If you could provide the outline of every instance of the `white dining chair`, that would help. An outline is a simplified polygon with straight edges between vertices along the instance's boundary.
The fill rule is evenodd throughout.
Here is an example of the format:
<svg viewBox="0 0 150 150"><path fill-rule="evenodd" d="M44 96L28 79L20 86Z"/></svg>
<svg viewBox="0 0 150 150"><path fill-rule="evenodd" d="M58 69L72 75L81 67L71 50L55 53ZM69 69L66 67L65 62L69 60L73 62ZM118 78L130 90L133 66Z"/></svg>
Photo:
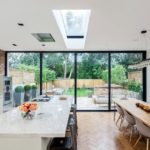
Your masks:
<svg viewBox="0 0 150 150"><path fill-rule="evenodd" d="M149 127L140 120L136 118L135 121L136 119L136 126L139 133L140 134L139 137L135 143L133 147L135 148L135 147L141 138L144 137L146 138L146 150L149 150L149 146L150 132L150 127Z"/></svg>
<svg viewBox="0 0 150 150"><path fill-rule="evenodd" d="M126 110L124 110L124 117L128 124L123 133L124 135L126 133L127 129L130 129L130 136L129 140L131 143L132 136L135 126L136 122L135 124L135 119L133 115L132 115Z"/></svg>

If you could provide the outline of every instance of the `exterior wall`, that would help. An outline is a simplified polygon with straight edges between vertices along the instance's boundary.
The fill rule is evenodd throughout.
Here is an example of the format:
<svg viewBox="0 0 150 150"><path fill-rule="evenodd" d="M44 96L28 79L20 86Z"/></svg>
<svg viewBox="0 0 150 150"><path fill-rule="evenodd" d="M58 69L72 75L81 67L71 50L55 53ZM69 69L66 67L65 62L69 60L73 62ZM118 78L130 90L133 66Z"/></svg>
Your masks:
<svg viewBox="0 0 150 150"><path fill-rule="evenodd" d="M136 71L132 72L128 72L128 78L129 80L133 80L138 82L142 84L142 71Z"/></svg>
<svg viewBox="0 0 150 150"><path fill-rule="evenodd" d="M0 51L0 74L3 75L4 75L5 63L5 52L1 50Z"/></svg>

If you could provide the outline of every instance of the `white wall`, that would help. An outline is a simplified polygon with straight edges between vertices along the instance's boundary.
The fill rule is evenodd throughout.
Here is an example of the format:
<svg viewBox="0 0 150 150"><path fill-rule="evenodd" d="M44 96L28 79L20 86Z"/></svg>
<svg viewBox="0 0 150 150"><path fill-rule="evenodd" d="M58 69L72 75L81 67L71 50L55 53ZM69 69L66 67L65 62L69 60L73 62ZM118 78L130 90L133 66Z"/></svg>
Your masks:
<svg viewBox="0 0 150 150"><path fill-rule="evenodd" d="M148 66L147 69L147 100L150 104L150 66ZM150 58L150 50L148 50L147 53L147 58Z"/></svg>

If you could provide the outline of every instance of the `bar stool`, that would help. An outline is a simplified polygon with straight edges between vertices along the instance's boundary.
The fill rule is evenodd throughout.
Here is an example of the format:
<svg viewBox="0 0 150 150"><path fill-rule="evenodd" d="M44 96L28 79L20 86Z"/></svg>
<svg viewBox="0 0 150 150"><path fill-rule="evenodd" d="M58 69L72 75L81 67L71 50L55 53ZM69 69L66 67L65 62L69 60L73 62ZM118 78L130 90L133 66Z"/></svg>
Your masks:
<svg viewBox="0 0 150 150"><path fill-rule="evenodd" d="M51 140L53 141L50 141L47 147L47 150L77 150L77 144L76 133L74 132L75 130L75 122L72 120L70 123L69 121L70 135L69 137L67 133L69 132L66 132L66 137L62 138L55 138Z"/></svg>
<svg viewBox="0 0 150 150"><path fill-rule="evenodd" d="M69 118L69 120L72 119L74 119L75 122L75 126L77 135L78 135L78 131L77 118L76 108L76 104L72 104L71 107Z"/></svg>

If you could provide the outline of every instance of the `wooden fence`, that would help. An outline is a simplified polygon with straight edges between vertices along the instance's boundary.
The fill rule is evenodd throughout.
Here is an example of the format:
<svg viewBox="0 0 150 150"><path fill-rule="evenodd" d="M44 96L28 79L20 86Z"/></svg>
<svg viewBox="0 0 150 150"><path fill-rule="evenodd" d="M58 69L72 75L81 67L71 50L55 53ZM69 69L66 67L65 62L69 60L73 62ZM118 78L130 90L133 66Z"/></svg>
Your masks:
<svg viewBox="0 0 150 150"><path fill-rule="evenodd" d="M44 83L43 86L44 89L49 89L53 87L60 88L74 88L74 79L57 79L52 82ZM92 88L100 86L105 84L105 82L103 80L99 79L77 79L77 87L80 88L84 88L82 87L88 88Z"/></svg>
<svg viewBox="0 0 150 150"><path fill-rule="evenodd" d="M15 86L19 84L30 84L35 82L35 73L31 72L16 70L10 69L12 70L9 70L9 75L12 76L12 82L13 86Z"/></svg>

